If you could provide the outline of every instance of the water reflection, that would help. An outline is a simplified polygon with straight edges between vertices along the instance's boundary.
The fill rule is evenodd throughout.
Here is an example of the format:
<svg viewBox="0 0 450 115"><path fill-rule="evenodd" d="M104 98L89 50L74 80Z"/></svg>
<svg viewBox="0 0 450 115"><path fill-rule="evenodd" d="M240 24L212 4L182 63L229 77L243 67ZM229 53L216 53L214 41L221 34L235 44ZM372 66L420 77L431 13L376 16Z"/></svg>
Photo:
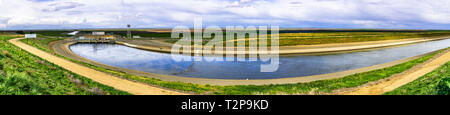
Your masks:
<svg viewBox="0 0 450 115"><path fill-rule="evenodd" d="M241 62L236 61L232 62L223 62L215 61L211 62L205 61L199 62L189 61L177 62L173 60L170 54L161 53L142 50L114 44L75 44L70 47L73 52L85 58L106 64L118 67L142 71L146 72L189 77L228 79L267 79L293 77L305 76L329 73L337 72L380 64L415 56L444 48L450 47L450 39L434 41L398 47L381 49L370 51L323 55L301 56L290 56L280 57L280 65L278 71L269 73L264 73L260 72L260 65L267 62L258 61L254 62L249 61Z"/></svg>

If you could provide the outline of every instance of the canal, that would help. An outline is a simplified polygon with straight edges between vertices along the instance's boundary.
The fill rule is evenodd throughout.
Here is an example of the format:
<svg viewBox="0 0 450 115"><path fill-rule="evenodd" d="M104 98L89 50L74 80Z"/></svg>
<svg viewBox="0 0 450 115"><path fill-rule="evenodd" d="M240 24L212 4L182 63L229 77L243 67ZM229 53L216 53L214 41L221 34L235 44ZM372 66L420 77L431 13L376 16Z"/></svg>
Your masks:
<svg viewBox="0 0 450 115"><path fill-rule="evenodd" d="M260 72L260 65L269 62L255 61L237 61L229 62L215 61L211 62L207 61L187 61L177 62L172 59L171 54L162 53L143 50L116 44L84 44L82 43L71 45L70 48L74 53L88 59L101 63L117 67L153 73L189 77L220 79L266 79L283 78L307 76L314 75L338 72L381 64L415 56L450 47L450 38L444 40L434 41L387 48L377 49L365 51L345 53L317 55L303 55L281 56L279 68L276 72Z"/></svg>

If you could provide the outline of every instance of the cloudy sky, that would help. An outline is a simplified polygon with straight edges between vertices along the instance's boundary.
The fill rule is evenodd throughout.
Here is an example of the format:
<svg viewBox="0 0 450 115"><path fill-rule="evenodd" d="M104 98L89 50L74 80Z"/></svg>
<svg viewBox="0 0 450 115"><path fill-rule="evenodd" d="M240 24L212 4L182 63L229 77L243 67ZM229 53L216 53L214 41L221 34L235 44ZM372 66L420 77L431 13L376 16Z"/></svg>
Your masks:
<svg viewBox="0 0 450 115"><path fill-rule="evenodd" d="M244 26L251 25L257 26L264 25L275 25L285 28L370 28L413 29L450 29L450 0L0 0L0 30L17 29L61 29L84 28L123 28L129 23L136 28L171 28L178 25L192 26L195 18L203 18L203 26L219 26L240 25Z"/></svg>

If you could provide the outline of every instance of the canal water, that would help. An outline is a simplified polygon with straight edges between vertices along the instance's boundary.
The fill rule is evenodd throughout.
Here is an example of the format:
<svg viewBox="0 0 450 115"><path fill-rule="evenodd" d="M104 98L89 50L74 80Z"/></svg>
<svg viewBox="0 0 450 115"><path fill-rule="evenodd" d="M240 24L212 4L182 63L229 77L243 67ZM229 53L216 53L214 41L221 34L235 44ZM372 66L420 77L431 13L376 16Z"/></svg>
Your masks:
<svg viewBox="0 0 450 115"><path fill-rule="evenodd" d="M220 62L216 61L212 62L206 61L186 61L178 62L173 60L170 54L148 51L115 44L74 44L69 47L74 53L91 60L101 63L117 67L136 70L153 73L190 77L204 78L223 79L266 79L283 78L307 76L314 75L338 72L381 64L419 55L445 48L450 47L450 38L445 40L433 41L396 47L386 48L366 51L346 53L319 55L307 55L285 56L281 56L279 68L276 72L260 72L260 65L269 63L268 62L256 61L257 62L249 61Z"/></svg>

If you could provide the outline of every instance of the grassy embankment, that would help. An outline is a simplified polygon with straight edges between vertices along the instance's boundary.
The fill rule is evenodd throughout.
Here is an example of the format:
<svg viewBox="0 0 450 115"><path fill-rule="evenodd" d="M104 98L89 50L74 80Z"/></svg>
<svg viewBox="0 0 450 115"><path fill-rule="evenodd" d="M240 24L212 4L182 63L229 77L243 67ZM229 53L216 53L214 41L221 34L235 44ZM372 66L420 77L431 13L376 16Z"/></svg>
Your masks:
<svg viewBox="0 0 450 115"><path fill-rule="evenodd" d="M416 80L405 85L390 92L385 93L385 95L450 95L450 62L447 62L446 64L439 68L423 76Z"/></svg>
<svg viewBox="0 0 450 115"><path fill-rule="evenodd" d="M88 79L73 73L33 55L11 44L7 40L16 37L14 36L6 36L0 35L0 95L102 95L106 94L117 95L130 94L92 81Z"/></svg>
<svg viewBox="0 0 450 115"><path fill-rule="evenodd" d="M416 38L427 37L446 36L450 36L450 32L442 31L438 31L436 32L354 32L332 33L281 33L279 43L280 41L280 46L301 45L311 45L322 44L339 43L362 42L370 41L391 40L399 39Z"/></svg>
<svg viewBox="0 0 450 115"><path fill-rule="evenodd" d="M326 80L317 81L306 83L287 84L275 85L245 85L223 86L204 85L187 83L179 82L173 82L163 81L158 79L150 78L143 76L139 76L128 74L124 72L117 71L111 70L75 60L64 57L59 55L61 57L97 70L104 72L123 78L144 83L161 86L162 87L180 90L198 93L201 94L245 94L243 95L252 94L305 94L316 93L314 94L328 93L338 89L356 87L367 83L373 81L379 80L404 71L416 65L424 62L430 59L434 56L440 52L435 52L420 58L405 63L390 67L382 69L351 75L342 78ZM49 38L40 40L39 39L31 40L27 43L42 50L56 54L48 48L48 43L53 41L60 40L57 38ZM22 42L26 42L26 40L22 40Z"/></svg>
<svg viewBox="0 0 450 115"><path fill-rule="evenodd" d="M450 36L450 31L435 31L413 32L361 32L355 31L357 32L330 32L308 33L279 33L279 46L309 45L325 44L336 43L340 43L363 42L372 41L389 40L403 39L414 38L432 37L443 36ZM215 43L223 43L221 42L238 44L238 41L245 41L245 45L248 46L252 42L257 42L254 44L262 45L266 45L258 43L259 41L249 38L247 34L244 38L238 38L235 35L235 40L226 40L225 38L221 41L215 41ZM179 41L179 39L166 39L165 42L173 43L177 42L184 45L194 45L193 36L191 41ZM163 37L170 38L170 33L168 37L166 34L158 33L159 34L144 34L143 35L155 37ZM209 38L203 38L202 46L211 42L213 37ZM267 45L270 46L271 35L268 35L268 41ZM135 39L138 40L146 40L144 39ZM225 37L226 33L222 36Z"/></svg>

